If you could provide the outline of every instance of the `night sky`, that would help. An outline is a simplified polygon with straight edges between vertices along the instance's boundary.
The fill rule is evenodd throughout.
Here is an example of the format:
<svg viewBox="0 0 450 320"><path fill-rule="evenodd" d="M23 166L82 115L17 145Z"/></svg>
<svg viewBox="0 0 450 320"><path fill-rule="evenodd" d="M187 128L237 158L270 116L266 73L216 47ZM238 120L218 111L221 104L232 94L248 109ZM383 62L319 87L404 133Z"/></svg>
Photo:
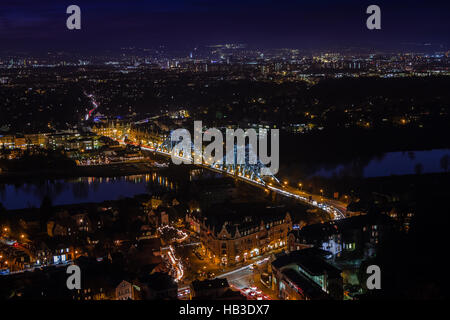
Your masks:
<svg viewBox="0 0 450 320"><path fill-rule="evenodd" d="M450 42L450 1L358 0L239 0L214 1L198 0L51 0L0 0L0 51L11 50L42 50L65 49L83 51L119 48L125 46L152 47L162 44L176 48L223 43L246 43L252 46L269 47L285 47L311 49L333 47L362 46L370 48L423 48L423 44L430 43L436 48L448 50ZM66 29L66 8L72 4L80 5L82 14L82 31L70 31ZM382 11L382 30L368 31L365 26L367 17L366 9L369 4L378 4Z"/></svg>

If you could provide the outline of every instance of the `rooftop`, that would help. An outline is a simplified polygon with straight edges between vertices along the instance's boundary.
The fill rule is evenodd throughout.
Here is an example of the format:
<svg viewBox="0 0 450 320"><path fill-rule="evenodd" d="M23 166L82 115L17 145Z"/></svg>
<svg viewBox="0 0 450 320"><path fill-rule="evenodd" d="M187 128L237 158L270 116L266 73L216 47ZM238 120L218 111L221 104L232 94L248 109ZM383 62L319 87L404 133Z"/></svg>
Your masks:
<svg viewBox="0 0 450 320"><path fill-rule="evenodd" d="M246 231L260 226L261 222L270 223L277 221L282 221L286 216L286 208L282 207L268 207L263 203L231 203L226 206L221 205L213 206L206 211L202 216L207 218L205 222L211 229L214 228L219 233L225 223L227 230L233 237L237 228L241 234Z"/></svg>
<svg viewBox="0 0 450 320"><path fill-rule="evenodd" d="M314 276L319 275L326 273L330 277L340 277L341 272L342 271L325 261L324 257L327 253L326 251L314 248L310 248L302 250L294 251L279 257L274 261L272 262L272 266L277 269L281 269L290 265L297 265L303 269L307 273Z"/></svg>
<svg viewBox="0 0 450 320"><path fill-rule="evenodd" d="M292 269L286 269L281 272L285 275L286 279L287 278L298 288L300 292L304 294L309 298L313 300L319 300L330 299L327 293L322 290L319 285L308 279L300 273Z"/></svg>

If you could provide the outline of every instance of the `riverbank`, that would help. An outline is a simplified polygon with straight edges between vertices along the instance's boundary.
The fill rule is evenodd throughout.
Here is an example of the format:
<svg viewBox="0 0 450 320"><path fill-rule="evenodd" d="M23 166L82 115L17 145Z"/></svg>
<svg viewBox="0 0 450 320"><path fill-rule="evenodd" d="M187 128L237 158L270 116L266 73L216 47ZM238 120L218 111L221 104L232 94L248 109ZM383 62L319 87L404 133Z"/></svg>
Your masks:
<svg viewBox="0 0 450 320"><path fill-rule="evenodd" d="M150 162L146 161L139 162L128 162L104 165L84 166L78 166L71 168L66 169L68 170L58 169L33 171L15 172L6 172L0 173L0 183L10 183L21 182L39 179L59 179L79 177L103 177L124 176L140 174L145 174L160 170L160 168L155 166Z"/></svg>

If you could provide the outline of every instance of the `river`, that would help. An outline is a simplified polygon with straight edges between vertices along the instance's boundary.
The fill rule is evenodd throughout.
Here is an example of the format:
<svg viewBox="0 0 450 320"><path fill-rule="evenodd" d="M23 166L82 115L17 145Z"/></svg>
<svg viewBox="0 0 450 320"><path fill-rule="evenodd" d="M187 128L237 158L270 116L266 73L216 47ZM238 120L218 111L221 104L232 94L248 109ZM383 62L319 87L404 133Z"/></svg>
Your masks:
<svg viewBox="0 0 450 320"><path fill-rule="evenodd" d="M153 173L149 174L115 177L83 177L71 179L41 180L17 184L0 184L0 202L5 208L10 210L34 207L40 207L43 199L46 196L50 197L54 205L64 205L77 203L96 202L100 202L108 200L116 200L125 197L131 197L139 194L150 193L157 190L175 190L178 184L172 179Z"/></svg>

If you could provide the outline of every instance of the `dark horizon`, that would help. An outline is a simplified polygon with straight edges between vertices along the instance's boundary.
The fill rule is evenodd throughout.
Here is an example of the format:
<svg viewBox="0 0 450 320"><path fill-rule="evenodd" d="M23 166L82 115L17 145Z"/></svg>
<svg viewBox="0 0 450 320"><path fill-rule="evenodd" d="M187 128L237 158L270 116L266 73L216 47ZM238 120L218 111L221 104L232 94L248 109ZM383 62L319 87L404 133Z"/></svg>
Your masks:
<svg viewBox="0 0 450 320"><path fill-rule="evenodd" d="M247 43L250 47L269 48L280 48L285 47L309 50L329 48L361 47L378 50L387 50L446 51L449 47L448 36L450 29L450 4L442 1L388 1L344 0L337 2L326 0L314 3L310 1L287 1L255 0L216 2L171 0L167 1L117 1L113 3L104 0L52 1L7 0L1 5L0 18L0 39L3 51L22 51L41 52L49 50L60 50L76 52L89 52L131 46L145 48L164 45L177 49L223 43ZM366 8L374 3L381 6L382 30L368 30L365 25L367 17ZM66 25L66 9L71 3L81 7L82 30L67 30Z"/></svg>

